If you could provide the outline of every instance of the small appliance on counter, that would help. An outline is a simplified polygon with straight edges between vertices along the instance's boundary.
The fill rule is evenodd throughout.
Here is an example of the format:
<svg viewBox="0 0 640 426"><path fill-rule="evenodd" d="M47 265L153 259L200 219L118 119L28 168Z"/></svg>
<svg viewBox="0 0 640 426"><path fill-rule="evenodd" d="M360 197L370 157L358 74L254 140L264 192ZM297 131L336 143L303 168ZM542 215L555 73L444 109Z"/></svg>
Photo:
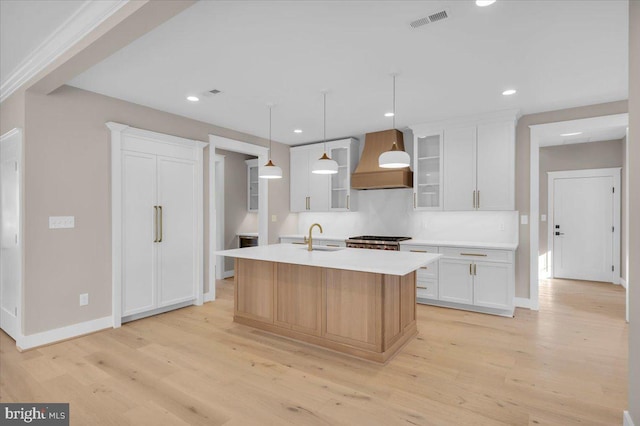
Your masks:
<svg viewBox="0 0 640 426"><path fill-rule="evenodd" d="M403 241L410 240L411 237L378 236L368 236L363 236L351 237L346 240L347 247L352 248L359 248L383 250L400 251L400 242Z"/></svg>

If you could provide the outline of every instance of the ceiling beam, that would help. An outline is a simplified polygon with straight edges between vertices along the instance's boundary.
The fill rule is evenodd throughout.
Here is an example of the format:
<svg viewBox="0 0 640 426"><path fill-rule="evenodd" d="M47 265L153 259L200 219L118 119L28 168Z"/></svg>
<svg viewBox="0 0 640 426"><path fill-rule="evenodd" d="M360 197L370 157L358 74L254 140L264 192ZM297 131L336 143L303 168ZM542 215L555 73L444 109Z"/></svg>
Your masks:
<svg viewBox="0 0 640 426"><path fill-rule="evenodd" d="M26 90L44 94L49 94L91 67L194 4L196 0L134 0L128 2L105 20L92 31L82 38L26 83Z"/></svg>

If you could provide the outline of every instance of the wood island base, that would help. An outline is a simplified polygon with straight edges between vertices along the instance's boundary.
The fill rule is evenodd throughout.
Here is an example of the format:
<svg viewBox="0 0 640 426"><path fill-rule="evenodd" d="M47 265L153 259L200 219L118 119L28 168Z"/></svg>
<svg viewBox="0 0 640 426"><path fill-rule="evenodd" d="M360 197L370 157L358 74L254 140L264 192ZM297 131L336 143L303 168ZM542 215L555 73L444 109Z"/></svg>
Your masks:
<svg viewBox="0 0 640 426"><path fill-rule="evenodd" d="M415 271L403 276L391 275L237 258L235 262L235 279L234 321L246 325L302 342L315 345L374 362L385 363L417 334L416 321L416 276Z"/></svg>

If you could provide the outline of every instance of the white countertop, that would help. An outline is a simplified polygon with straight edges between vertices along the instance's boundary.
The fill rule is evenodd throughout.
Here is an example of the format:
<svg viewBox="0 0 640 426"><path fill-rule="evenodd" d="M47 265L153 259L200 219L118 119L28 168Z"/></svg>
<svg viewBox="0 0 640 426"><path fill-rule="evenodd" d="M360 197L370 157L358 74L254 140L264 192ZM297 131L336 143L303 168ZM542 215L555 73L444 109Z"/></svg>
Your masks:
<svg viewBox="0 0 640 426"><path fill-rule="evenodd" d="M258 237L258 232L240 232L242 233L237 233L236 236L253 237Z"/></svg>
<svg viewBox="0 0 640 426"><path fill-rule="evenodd" d="M305 246L286 244L275 244L231 250L218 251L214 254L231 257L319 267L367 272L403 276L437 260L442 255L436 254L416 253L396 251L372 250L352 248L343 248L332 251L324 251L316 250L309 252Z"/></svg>
<svg viewBox="0 0 640 426"><path fill-rule="evenodd" d="M517 242L510 243L506 242L498 243L485 242L457 241L429 240L414 239L413 239L400 242L400 245L413 245L436 246L458 247L488 249L497 249L514 251L519 246Z"/></svg>
<svg viewBox="0 0 640 426"><path fill-rule="evenodd" d="M314 240L337 241L343 242L350 237L331 235L327 235L318 233L314 230L313 237ZM303 239L309 235L303 234L291 234L289 235L280 235L280 238Z"/></svg>

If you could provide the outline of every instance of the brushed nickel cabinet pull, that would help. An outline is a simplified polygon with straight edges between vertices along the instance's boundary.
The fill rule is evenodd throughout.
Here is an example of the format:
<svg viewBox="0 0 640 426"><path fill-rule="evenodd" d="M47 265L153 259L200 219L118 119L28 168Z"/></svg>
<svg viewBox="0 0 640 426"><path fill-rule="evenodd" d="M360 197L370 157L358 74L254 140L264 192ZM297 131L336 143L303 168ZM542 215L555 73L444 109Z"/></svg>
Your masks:
<svg viewBox="0 0 640 426"><path fill-rule="evenodd" d="M425 287L417 286L418 290L419 289L427 290L427 287Z"/></svg>
<svg viewBox="0 0 640 426"><path fill-rule="evenodd" d="M477 275L477 264L474 264L474 276Z"/></svg>
<svg viewBox="0 0 640 426"><path fill-rule="evenodd" d="M153 206L154 208L154 218L153 222L154 222L153 226L154 230L154 241L152 242L157 243L158 241L158 206Z"/></svg>
<svg viewBox="0 0 640 426"><path fill-rule="evenodd" d="M414 209L418 208L417 207L417 194L415 191L414 194L412 195L414 195L413 199L414 203L413 202L414 206Z"/></svg>
<svg viewBox="0 0 640 426"><path fill-rule="evenodd" d="M335 244L326 244L327 247L340 247L339 245Z"/></svg>
<svg viewBox="0 0 640 426"><path fill-rule="evenodd" d="M159 214L159 235L158 242L161 243L163 239L163 211L162 206L158 206Z"/></svg>
<svg viewBox="0 0 640 426"><path fill-rule="evenodd" d="M477 207L479 210L480 206L480 192L478 189L477 194Z"/></svg>
<svg viewBox="0 0 640 426"><path fill-rule="evenodd" d="M429 253L425 250L412 250L414 249L410 250L410 252L421 253Z"/></svg>
<svg viewBox="0 0 640 426"><path fill-rule="evenodd" d="M304 242L292 242L292 244L305 245L309 244L308 243Z"/></svg>
<svg viewBox="0 0 640 426"><path fill-rule="evenodd" d="M474 210L476 207L476 192L474 189L473 194L473 199L472 197L473 205Z"/></svg>
<svg viewBox="0 0 640 426"><path fill-rule="evenodd" d="M469 253L460 253L460 255L465 256L471 256L482 257L486 257L489 255L485 254Z"/></svg>
<svg viewBox="0 0 640 426"><path fill-rule="evenodd" d="M469 264L469 274L472 275L473 275L472 271L473 271L472 269L473 265L471 264Z"/></svg>
<svg viewBox="0 0 640 426"><path fill-rule="evenodd" d="M347 210L351 209L350 208L350 195L345 196L347 197L346 200Z"/></svg>
<svg viewBox="0 0 640 426"><path fill-rule="evenodd" d="M427 269L429 268L427 267L420 267L420 269L428 270Z"/></svg>

